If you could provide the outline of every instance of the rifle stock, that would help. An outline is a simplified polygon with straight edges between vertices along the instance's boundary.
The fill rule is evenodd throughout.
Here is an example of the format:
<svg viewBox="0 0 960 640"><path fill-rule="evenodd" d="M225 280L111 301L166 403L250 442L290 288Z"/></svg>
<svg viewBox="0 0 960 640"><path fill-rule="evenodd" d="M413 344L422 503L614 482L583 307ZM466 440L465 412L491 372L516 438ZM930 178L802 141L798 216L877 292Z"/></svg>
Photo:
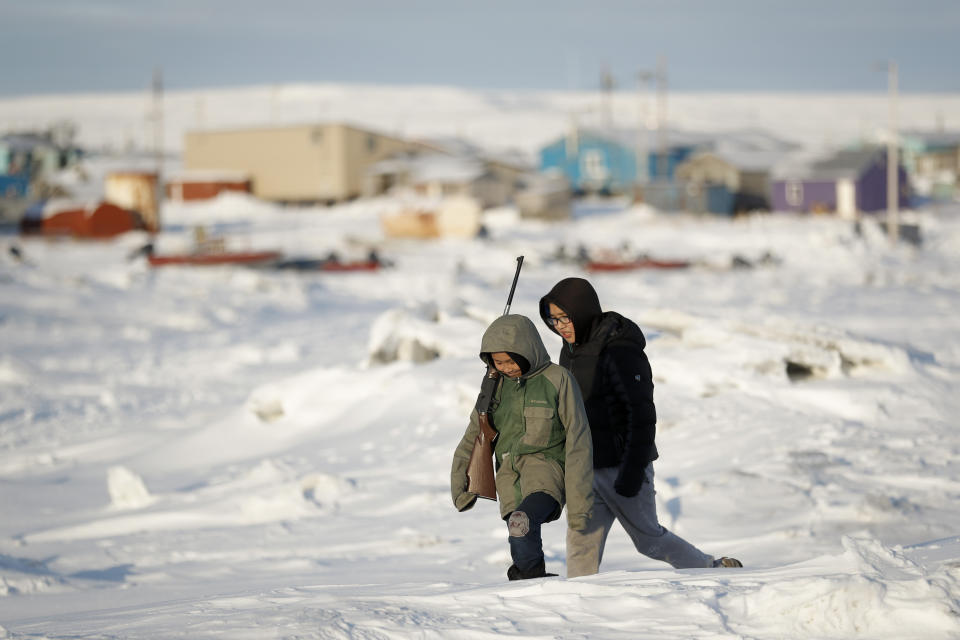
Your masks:
<svg viewBox="0 0 960 640"><path fill-rule="evenodd" d="M484 498L496 501L495 472L493 462L493 443L498 435L490 422L489 409L499 381L499 372L493 367L489 367L487 373L482 382L476 405L480 430L475 439L467 470L468 484L468 492Z"/></svg>
<svg viewBox="0 0 960 640"><path fill-rule="evenodd" d="M493 463L493 442L497 434L490 424L487 414L479 414L480 431L475 439L473 451L472 451L467 472L468 482L468 492L475 494L479 497L496 501L497 499L494 468Z"/></svg>

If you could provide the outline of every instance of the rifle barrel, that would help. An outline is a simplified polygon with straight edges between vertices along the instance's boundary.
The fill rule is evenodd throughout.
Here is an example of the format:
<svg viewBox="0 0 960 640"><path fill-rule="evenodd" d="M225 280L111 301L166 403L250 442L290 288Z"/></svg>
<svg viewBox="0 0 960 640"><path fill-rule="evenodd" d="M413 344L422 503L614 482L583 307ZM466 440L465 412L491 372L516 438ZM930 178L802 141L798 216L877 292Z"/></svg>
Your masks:
<svg viewBox="0 0 960 640"><path fill-rule="evenodd" d="M514 278L512 283L507 302L503 315L507 315L510 309L522 266L524 256L517 257L517 266Z"/></svg>

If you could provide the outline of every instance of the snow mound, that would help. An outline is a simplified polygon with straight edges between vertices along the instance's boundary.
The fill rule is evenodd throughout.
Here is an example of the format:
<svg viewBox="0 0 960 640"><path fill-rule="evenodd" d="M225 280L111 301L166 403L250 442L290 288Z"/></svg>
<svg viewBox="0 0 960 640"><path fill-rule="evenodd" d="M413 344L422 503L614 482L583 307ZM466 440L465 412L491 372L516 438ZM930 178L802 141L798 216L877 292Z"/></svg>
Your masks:
<svg viewBox="0 0 960 640"><path fill-rule="evenodd" d="M47 567L46 563L32 559L21 558L0 554L0 597L5 596L20 595L44 592L62 591L66 589L66 584L62 577L57 575ZM0 627L0 638L8 637L3 633L3 627Z"/></svg>
<svg viewBox="0 0 960 640"><path fill-rule="evenodd" d="M780 321L775 321L763 326L742 327L745 332L759 338L785 344L787 349L783 357L790 379L807 377L832 378L866 373L870 370L879 370L902 374L910 370L910 356L904 348L858 337L836 328L820 326L801 327Z"/></svg>
<svg viewBox="0 0 960 640"><path fill-rule="evenodd" d="M478 331L482 331L478 321L458 312L450 312L438 309L435 305L428 303L417 306L392 309L380 315L373 323L368 344L369 360L371 364L385 364L397 361L425 362L442 357L462 357L472 353L468 346L475 344Z"/></svg>
<svg viewBox="0 0 960 640"><path fill-rule="evenodd" d="M271 395L261 390L260 395L253 395L248 402L248 407L257 417L262 422L267 423L271 423L281 419L285 414L282 399L275 395Z"/></svg>
<svg viewBox="0 0 960 640"><path fill-rule="evenodd" d="M35 375L35 368L28 363L19 358L9 355L5 355L0 358L0 384L21 385L28 385Z"/></svg>
<svg viewBox="0 0 960 640"><path fill-rule="evenodd" d="M869 537L845 536L842 541L844 552L837 563L844 569L837 573L769 582L752 593L725 598L724 608L733 629L754 637L881 638L916 638L947 637L960 632L960 622L954 610L949 586L944 585L940 577L928 575L921 567L898 552Z"/></svg>
<svg viewBox="0 0 960 640"><path fill-rule="evenodd" d="M354 482L329 474L318 472L304 476L301 480L300 484L304 498L321 506L333 505L337 506L341 498L354 490Z"/></svg>
<svg viewBox="0 0 960 640"><path fill-rule="evenodd" d="M123 466L114 466L108 469L107 483L112 507L116 509L137 509L147 506L153 502L153 498L149 493L142 479L134 472Z"/></svg>

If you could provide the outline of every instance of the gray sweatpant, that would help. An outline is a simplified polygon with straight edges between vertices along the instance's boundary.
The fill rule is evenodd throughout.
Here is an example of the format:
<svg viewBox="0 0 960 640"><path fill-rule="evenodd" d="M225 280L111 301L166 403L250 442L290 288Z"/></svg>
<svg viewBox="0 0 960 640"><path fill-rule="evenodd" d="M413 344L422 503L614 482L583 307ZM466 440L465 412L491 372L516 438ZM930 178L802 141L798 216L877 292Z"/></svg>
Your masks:
<svg viewBox="0 0 960 640"><path fill-rule="evenodd" d="M653 462L646 467L646 478L638 495L631 498L624 497L616 493L614 486L618 471L617 467L595 469L593 486L595 499L592 518L584 532L567 529L567 578L594 574L598 572L608 534L615 520L619 521L639 552L651 558L664 561L676 568L700 568L711 567L714 559L659 524L656 513Z"/></svg>

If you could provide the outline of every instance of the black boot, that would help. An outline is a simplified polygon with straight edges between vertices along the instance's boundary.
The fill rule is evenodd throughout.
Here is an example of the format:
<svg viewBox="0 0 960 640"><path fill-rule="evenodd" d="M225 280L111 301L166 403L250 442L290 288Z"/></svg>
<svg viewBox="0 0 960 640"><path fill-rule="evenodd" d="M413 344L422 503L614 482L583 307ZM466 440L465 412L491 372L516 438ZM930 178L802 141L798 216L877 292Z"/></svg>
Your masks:
<svg viewBox="0 0 960 640"><path fill-rule="evenodd" d="M538 564L526 571L522 571L515 566L517 565L511 565L508 569L507 576L510 581L547 577L556 577L558 574L549 573L545 572L545 562L541 559Z"/></svg>

